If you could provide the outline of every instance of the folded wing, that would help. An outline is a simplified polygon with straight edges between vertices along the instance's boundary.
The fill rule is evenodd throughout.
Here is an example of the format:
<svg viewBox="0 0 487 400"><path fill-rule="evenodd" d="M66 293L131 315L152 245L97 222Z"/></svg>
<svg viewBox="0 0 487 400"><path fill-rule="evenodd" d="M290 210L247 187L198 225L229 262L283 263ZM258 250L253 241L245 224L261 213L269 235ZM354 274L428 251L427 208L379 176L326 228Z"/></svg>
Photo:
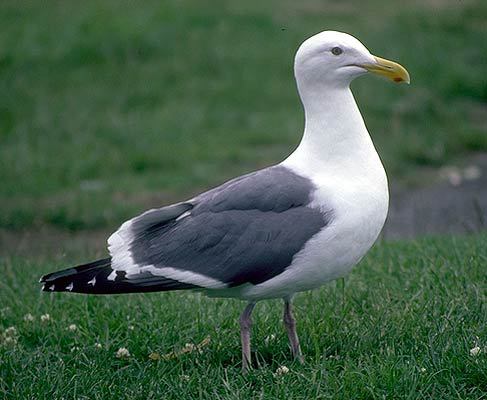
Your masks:
<svg viewBox="0 0 487 400"><path fill-rule="evenodd" d="M149 280L153 286L158 279L174 281L186 285L208 289L218 289L238 286L246 283L259 284L283 272L291 263L293 258L310 238L330 223L331 212L310 207L314 186L310 181L281 166L274 166L230 181L187 202L149 211L127 222L109 238L113 272L107 279L114 279L122 272L126 281Z"/></svg>

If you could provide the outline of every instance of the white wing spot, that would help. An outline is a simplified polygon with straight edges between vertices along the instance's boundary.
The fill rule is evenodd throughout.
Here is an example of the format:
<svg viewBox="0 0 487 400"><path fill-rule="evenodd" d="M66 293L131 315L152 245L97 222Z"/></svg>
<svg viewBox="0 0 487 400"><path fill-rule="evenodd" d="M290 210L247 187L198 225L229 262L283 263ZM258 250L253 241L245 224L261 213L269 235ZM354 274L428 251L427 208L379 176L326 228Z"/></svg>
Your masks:
<svg viewBox="0 0 487 400"><path fill-rule="evenodd" d="M114 270L107 278L107 280L114 281L116 277L116 271Z"/></svg>
<svg viewBox="0 0 487 400"><path fill-rule="evenodd" d="M189 211L187 211L185 212L178 217L177 217L175 221L178 221L186 217L191 215L191 212Z"/></svg>
<svg viewBox="0 0 487 400"><path fill-rule="evenodd" d="M53 285L52 285L48 288L50 291L54 291L55 287L54 283Z"/></svg>
<svg viewBox="0 0 487 400"><path fill-rule="evenodd" d="M72 291L73 287L73 282L71 282L65 289L69 291Z"/></svg>
<svg viewBox="0 0 487 400"><path fill-rule="evenodd" d="M89 285L95 286L96 281L96 277L92 277L94 278L87 282L88 286Z"/></svg>

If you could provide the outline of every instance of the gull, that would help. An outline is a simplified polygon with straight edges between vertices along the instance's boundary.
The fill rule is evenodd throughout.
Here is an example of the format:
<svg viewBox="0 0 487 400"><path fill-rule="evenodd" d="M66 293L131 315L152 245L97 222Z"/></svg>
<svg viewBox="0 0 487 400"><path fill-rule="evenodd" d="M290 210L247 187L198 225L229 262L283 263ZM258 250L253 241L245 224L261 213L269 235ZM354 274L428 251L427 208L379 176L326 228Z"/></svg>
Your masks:
<svg viewBox="0 0 487 400"><path fill-rule="evenodd" d="M125 222L108 239L109 257L86 264L45 275L41 279L44 291L108 294L178 290L200 290L209 296L242 299L248 303L240 317L243 371L251 367L250 331L252 310L259 300L281 298L284 302L284 323L294 358L303 361L291 303L294 294L314 289L349 273L374 244L384 224L388 210L388 187L387 176L350 89L350 83L356 78L371 72L398 82L409 82L409 74L400 64L372 55L361 42L349 34L333 31L324 31L305 40L297 51L294 62L294 71L298 92L304 108L305 124L301 142L295 150L279 164L238 177L188 200L145 212Z"/></svg>

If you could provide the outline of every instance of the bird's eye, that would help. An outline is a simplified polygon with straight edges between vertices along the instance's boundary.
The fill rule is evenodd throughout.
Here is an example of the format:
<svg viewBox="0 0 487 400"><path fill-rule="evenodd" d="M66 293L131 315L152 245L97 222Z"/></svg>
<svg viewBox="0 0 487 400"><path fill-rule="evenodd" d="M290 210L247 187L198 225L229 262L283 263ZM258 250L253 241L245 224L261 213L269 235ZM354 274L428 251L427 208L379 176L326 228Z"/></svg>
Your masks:
<svg viewBox="0 0 487 400"><path fill-rule="evenodd" d="M331 49L331 53L336 56L337 56L343 53L343 50L339 47L334 47Z"/></svg>

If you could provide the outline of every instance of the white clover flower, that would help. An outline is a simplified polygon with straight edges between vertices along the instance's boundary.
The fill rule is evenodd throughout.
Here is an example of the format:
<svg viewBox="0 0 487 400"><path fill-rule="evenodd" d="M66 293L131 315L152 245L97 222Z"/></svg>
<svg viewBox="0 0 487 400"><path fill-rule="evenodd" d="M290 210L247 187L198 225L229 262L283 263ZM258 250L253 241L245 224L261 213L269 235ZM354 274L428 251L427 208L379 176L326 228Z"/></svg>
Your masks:
<svg viewBox="0 0 487 400"><path fill-rule="evenodd" d="M136 328L132 325L129 325L128 328L128 329L132 331Z"/></svg>
<svg viewBox="0 0 487 400"><path fill-rule="evenodd" d="M481 352L481 348L478 346L475 347L471 349L470 350L470 355L475 357L476 356L480 354Z"/></svg>
<svg viewBox="0 0 487 400"><path fill-rule="evenodd" d="M23 317L24 321L29 322L35 321L34 320L34 316L30 313L27 314Z"/></svg>
<svg viewBox="0 0 487 400"><path fill-rule="evenodd" d="M426 368L422 367L421 369L420 367L420 372L423 373L425 373L427 371Z"/></svg>
<svg viewBox="0 0 487 400"><path fill-rule="evenodd" d="M0 335L0 343L1 343L8 346L9 345L14 345L18 342L17 335L17 331L15 327L12 326L8 328Z"/></svg>
<svg viewBox="0 0 487 400"><path fill-rule="evenodd" d="M184 352L191 352L195 350L196 348L195 344L191 343L186 343L183 349Z"/></svg>
<svg viewBox="0 0 487 400"><path fill-rule="evenodd" d="M102 345L100 343L96 343L95 346L95 348L100 349L102 349Z"/></svg>
<svg viewBox="0 0 487 400"><path fill-rule="evenodd" d="M76 331L77 330L77 326L75 324L71 324L68 326L68 330L72 332Z"/></svg>
<svg viewBox="0 0 487 400"><path fill-rule="evenodd" d="M41 314L40 320L41 318L41 322L47 322L51 320L50 315L48 314L43 314L42 316Z"/></svg>
<svg viewBox="0 0 487 400"><path fill-rule="evenodd" d="M17 338L14 336L5 336L3 339L3 343L6 345L13 345L17 344Z"/></svg>
<svg viewBox="0 0 487 400"><path fill-rule="evenodd" d="M16 328L12 326L11 326L4 331L4 335L7 337L12 337L16 335L17 333Z"/></svg>
<svg viewBox="0 0 487 400"><path fill-rule="evenodd" d="M187 382L190 380L190 376L188 375L183 374L182 376L181 374L181 380Z"/></svg>
<svg viewBox="0 0 487 400"><path fill-rule="evenodd" d="M289 373L289 368L285 366L281 366L276 369L276 375L281 376L279 375L283 375Z"/></svg>
<svg viewBox="0 0 487 400"><path fill-rule="evenodd" d="M121 359L125 359L130 357L130 353L127 348L121 347L123 348L119 348L116 353L116 357Z"/></svg>
<svg viewBox="0 0 487 400"><path fill-rule="evenodd" d="M77 346L73 346L70 350L72 352L78 352L80 349L81 348Z"/></svg>
<svg viewBox="0 0 487 400"><path fill-rule="evenodd" d="M268 344L276 339L276 335L274 334L272 334L268 336L264 339L265 344L268 345L270 345Z"/></svg>
<svg viewBox="0 0 487 400"><path fill-rule="evenodd" d="M11 308L7 306L8 307L5 307L1 309L0 310L0 314L2 315L7 314L10 310Z"/></svg>

